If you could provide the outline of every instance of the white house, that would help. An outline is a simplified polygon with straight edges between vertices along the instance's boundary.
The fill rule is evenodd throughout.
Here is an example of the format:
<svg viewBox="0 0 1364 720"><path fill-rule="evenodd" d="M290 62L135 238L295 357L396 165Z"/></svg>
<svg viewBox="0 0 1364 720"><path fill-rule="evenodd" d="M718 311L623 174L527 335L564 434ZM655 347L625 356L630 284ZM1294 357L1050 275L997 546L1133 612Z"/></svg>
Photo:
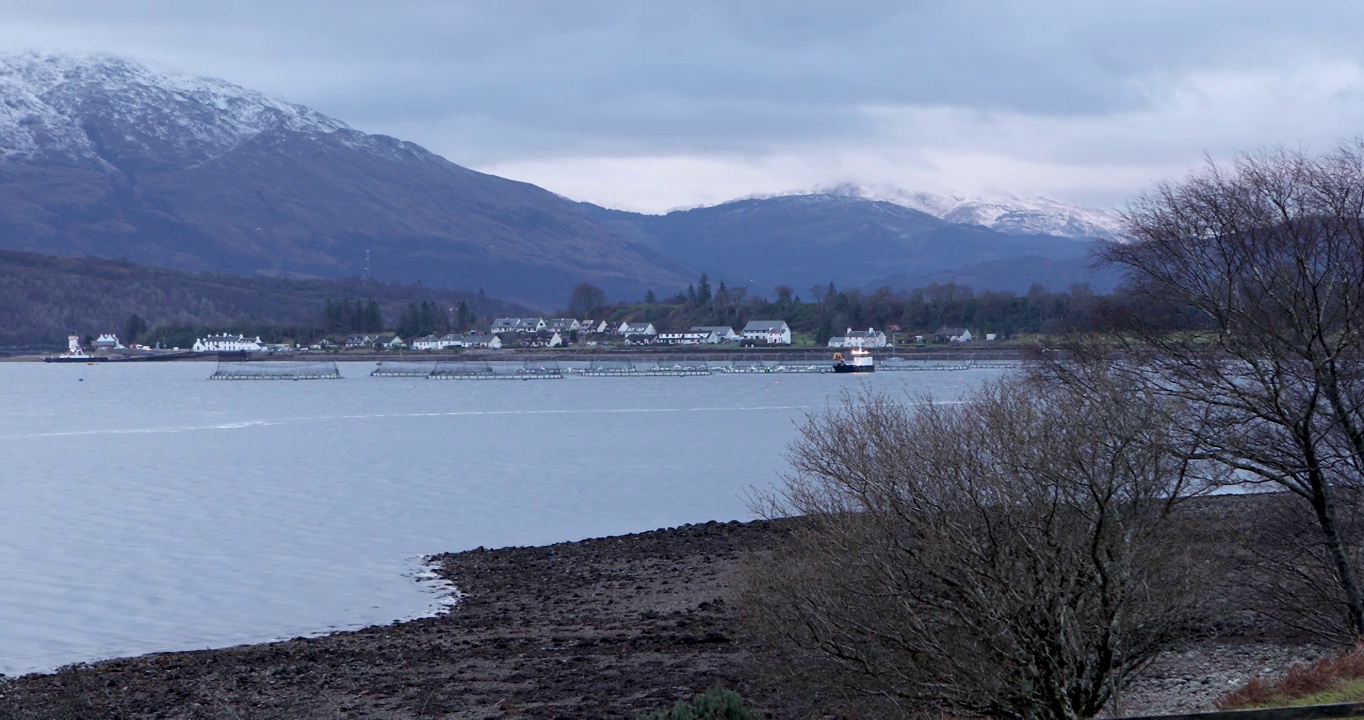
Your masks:
<svg viewBox="0 0 1364 720"><path fill-rule="evenodd" d="M217 335L211 335L197 340L191 348L197 352L260 352L264 350L262 342L258 335L253 339L248 339L241 335L230 335L225 333Z"/></svg>
<svg viewBox="0 0 1364 720"><path fill-rule="evenodd" d="M673 345L681 345L716 344L714 333L709 331L704 332L694 331L689 332L671 333L660 333L657 337L658 344Z"/></svg>
<svg viewBox="0 0 1364 720"><path fill-rule="evenodd" d="M654 336L658 334L652 323L647 322L640 323L623 322L617 330L617 334L624 336L635 335L643 335Z"/></svg>
<svg viewBox="0 0 1364 720"><path fill-rule="evenodd" d="M453 347L466 347L465 343L465 339L462 334L451 333L438 338L436 349L445 349Z"/></svg>
<svg viewBox="0 0 1364 720"><path fill-rule="evenodd" d="M689 332L707 332L713 334L715 339L707 342L720 343L737 342L741 340L742 336L738 334L729 326L696 326L689 328Z"/></svg>
<svg viewBox="0 0 1364 720"><path fill-rule="evenodd" d="M92 343L92 347L97 350L110 350L123 349L124 347L119 340L114 334L102 334Z"/></svg>
<svg viewBox="0 0 1364 720"><path fill-rule="evenodd" d="M585 319L579 321L579 331L583 334L597 334L607 332L609 327L608 322L603 321Z"/></svg>
<svg viewBox="0 0 1364 720"><path fill-rule="evenodd" d="M427 335L416 339L411 342L411 348L414 350L437 350L442 348L440 339L433 335Z"/></svg>
<svg viewBox="0 0 1364 720"><path fill-rule="evenodd" d="M844 336L830 338L827 346L835 348L852 348L856 347L867 348L877 348L886 347L888 343L885 333L870 328L864 331L856 331L849 328Z"/></svg>
<svg viewBox="0 0 1364 720"><path fill-rule="evenodd" d="M372 347L374 341L374 337L367 334L361 334L357 335L352 335L347 338L344 344L344 348L349 349L355 349L359 348Z"/></svg>
<svg viewBox="0 0 1364 720"><path fill-rule="evenodd" d="M475 335L471 334L464 337L464 347L469 348L479 348L500 349L502 345L501 339L496 335Z"/></svg>
<svg viewBox="0 0 1364 720"><path fill-rule="evenodd" d="M964 328L958 328L942 327L935 334L936 338L950 342L969 342L973 340L973 336L969 330Z"/></svg>
<svg viewBox="0 0 1364 720"><path fill-rule="evenodd" d="M387 349L391 350L404 348L408 346L400 337L394 334L381 335L374 340L374 344L377 349Z"/></svg>
<svg viewBox="0 0 1364 720"><path fill-rule="evenodd" d="M495 335L508 332L521 333L535 333L546 329L546 322L541 318L495 318L491 328L491 334Z"/></svg>
<svg viewBox="0 0 1364 720"><path fill-rule="evenodd" d="M579 332L582 328L578 320L571 318L554 318L547 321L547 329L565 335L574 332Z"/></svg>
<svg viewBox="0 0 1364 720"><path fill-rule="evenodd" d="M792 344L791 330L785 321L777 320L754 320L747 323L742 331L743 340L751 340L755 342L772 345L782 344L787 345Z"/></svg>

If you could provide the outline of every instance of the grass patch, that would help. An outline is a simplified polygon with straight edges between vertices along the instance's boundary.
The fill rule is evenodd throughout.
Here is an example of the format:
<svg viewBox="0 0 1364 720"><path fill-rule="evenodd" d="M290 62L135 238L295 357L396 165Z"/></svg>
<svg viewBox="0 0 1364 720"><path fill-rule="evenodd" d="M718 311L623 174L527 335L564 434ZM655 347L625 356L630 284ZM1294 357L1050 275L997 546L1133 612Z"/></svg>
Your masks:
<svg viewBox="0 0 1364 720"><path fill-rule="evenodd" d="M760 720L761 714L745 707L741 698L737 693L717 686L690 701L680 701L669 711L660 711L639 716L639 720Z"/></svg>
<svg viewBox="0 0 1364 720"><path fill-rule="evenodd" d="M1229 710L1289 707L1356 702L1364 702L1364 643L1349 651L1332 655L1310 664L1294 666L1281 679L1272 680L1255 679L1215 702L1218 709Z"/></svg>

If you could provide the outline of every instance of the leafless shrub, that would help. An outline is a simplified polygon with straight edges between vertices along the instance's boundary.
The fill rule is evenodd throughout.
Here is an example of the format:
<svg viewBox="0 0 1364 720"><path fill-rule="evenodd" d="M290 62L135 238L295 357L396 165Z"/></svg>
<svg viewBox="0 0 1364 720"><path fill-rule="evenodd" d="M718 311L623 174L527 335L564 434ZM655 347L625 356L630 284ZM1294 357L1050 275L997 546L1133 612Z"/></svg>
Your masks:
<svg viewBox="0 0 1364 720"><path fill-rule="evenodd" d="M751 569L747 599L756 627L789 669L821 695L849 699L872 713L947 712L1030 718L1092 717L1168 642L1182 635L1202 614L1199 578L1204 566L1167 522L1188 493L1191 467L1171 447L1162 404L1116 387L1097 370L1090 388L1015 379L989 385L959 406L866 393L808 420L790 453L792 468L781 491L764 501L768 515L804 515L787 545Z"/></svg>
<svg viewBox="0 0 1364 720"><path fill-rule="evenodd" d="M1176 398L1191 410L1184 431L1196 444L1195 457L1212 458L1239 472L1238 482L1258 482L1288 491L1300 500L1303 512L1294 520L1317 534L1311 542L1294 527L1286 527L1285 542L1292 551L1267 563L1271 583L1282 583L1280 598L1302 591L1298 616L1322 609L1306 626L1340 642L1351 643L1364 632L1364 588L1357 518L1364 475L1364 221L1364 141L1356 140L1321 156L1282 150L1243 156L1228 166L1213 165L1180 183L1166 183L1135 201L1127 215L1135 241L1104 245L1102 258L1126 270L1135 290L1163 304L1180 307L1201 323L1202 331L1172 332L1132 316L1112 339L1132 351L1117 370L1127 369L1131 383Z"/></svg>

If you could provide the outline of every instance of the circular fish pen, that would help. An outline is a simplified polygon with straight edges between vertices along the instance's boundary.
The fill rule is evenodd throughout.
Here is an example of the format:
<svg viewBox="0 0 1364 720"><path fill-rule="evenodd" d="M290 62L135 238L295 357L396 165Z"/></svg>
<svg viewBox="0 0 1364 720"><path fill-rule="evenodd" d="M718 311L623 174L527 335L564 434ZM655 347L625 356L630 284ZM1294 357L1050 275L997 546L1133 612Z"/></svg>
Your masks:
<svg viewBox="0 0 1364 720"><path fill-rule="evenodd" d="M283 361L229 361L219 360L215 372L208 378L212 380L301 380L338 379L342 377L334 361L301 362Z"/></svg>
<svg viewBox="0 0 1364 720"><path fill-rule="evenodd" d="M371 377L428 377L436 368L438 363L424 362L386 361L377 363L375 370L371 372Z"/></svg>
<svg viewBox="0 0 1364 720"><path fill-rule="evenodd" d="M454 380L491 380L500 379L521 380L544 379L560 379L564 376L556 360L526 360L520 366L512 363L492 363L484 361L448 361L439 363L425 376L429 379Z"/></svg>

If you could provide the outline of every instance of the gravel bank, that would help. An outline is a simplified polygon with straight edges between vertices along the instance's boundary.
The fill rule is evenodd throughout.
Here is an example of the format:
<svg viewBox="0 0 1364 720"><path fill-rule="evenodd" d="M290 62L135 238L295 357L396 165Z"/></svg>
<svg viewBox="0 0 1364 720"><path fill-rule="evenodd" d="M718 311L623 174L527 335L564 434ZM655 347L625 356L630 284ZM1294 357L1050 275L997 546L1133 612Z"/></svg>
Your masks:
<svg viewBox="0 0 1364 720"><path fill-rule="evenodd" d="M756 674L731 593L742 554L764 548L782 531L780 523L756 522L699 525L535 548L482 549L437 557L442 573L466 594L450 612L442 616L320 637L207 651L160 654L98 663L55 674L26 676L6 683L0 717L146 718L634 718L638 713L664 708L719 682L780 719L801 715L799 700L783 705L778 689ZM1132 686L1119 709L1125 714L1176 712L1210 707L1212 700L1236 684L1320 655L1320 649L1268 635L1251 622L1212 640L1199 641L1159 659Z"/></svg>

